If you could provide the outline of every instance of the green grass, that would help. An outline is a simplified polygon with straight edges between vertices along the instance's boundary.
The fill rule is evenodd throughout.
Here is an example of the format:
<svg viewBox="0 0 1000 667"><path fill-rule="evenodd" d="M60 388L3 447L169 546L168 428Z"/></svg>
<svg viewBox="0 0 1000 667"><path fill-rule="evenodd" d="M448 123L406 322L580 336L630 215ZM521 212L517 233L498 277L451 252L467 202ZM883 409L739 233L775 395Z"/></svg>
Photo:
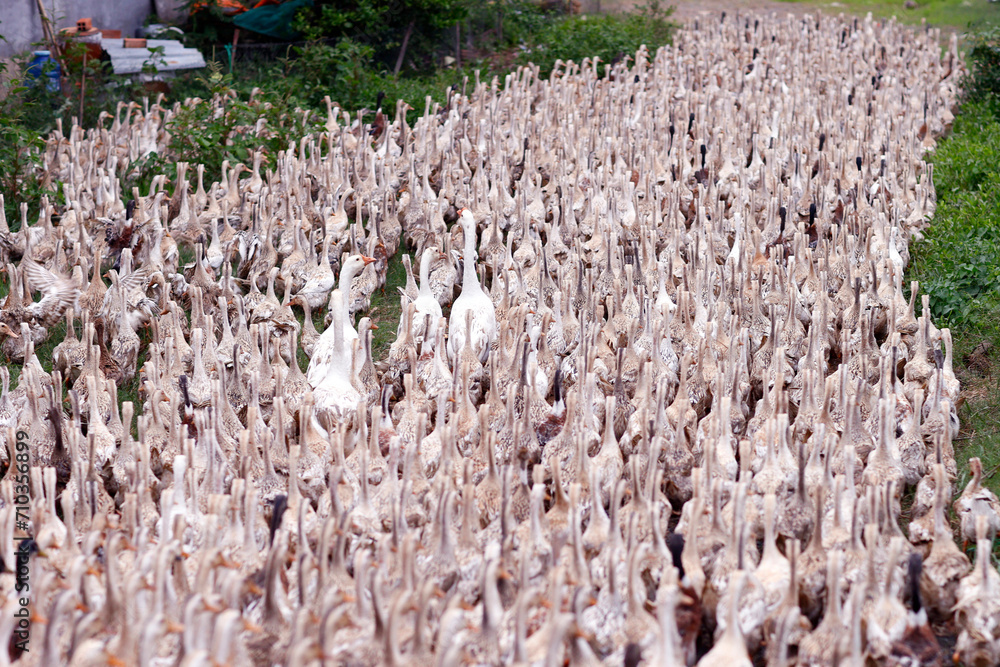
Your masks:
<svg viewBox="0 0 1000 667"><path fill-rule="evenodd" d="M964 428L955 443L956 450L961 452L963 461L971 457L979 457L983 464L984 474L984 483L996 493L1000 494L1000 422L996 419L1000 406L1000 384L995 378L984 381L978 378L966 378L965 390L967 399L960 412ZM961 485L968 481L968 474L963 474L960 480Z"/></svg>
<svg viewBox="0 0 1000 667"><path fill-rule="evenodd" d="M1000 252L1000 125L987 104L968 104L956 120L952 134L941 142L930 160L935 166L935 181L938 203L934 221L924 232L924 240L913 245L910 278L920 281L921 290L930 294L933 317L947 325L958 325L963 335L955 336L960 346L970 338L996 340L998 329L997 319L1000 314L1000 267L997 262Z"/></svg>
<svg viewBox="0 0 1000 667"><path fill-rule="evenodd" d="M1000 409L1000 367L997 362L1000 349L1000 236L1000 124L987 103L968 103L957 118L951 135L939 142L938 148L929 159L935 166L934 173L938 202L935 218L925 232L925 239L911 246L912 261L907 278L920 281L920 291L930 294L933 319L938 326L951 328L954 341L956 374L962 382L964 403L959 411L963 426L955 441L956 455L961 464L974 455L982 459L987 485L1000 493L1000 437L996 415ZM984 343L992 346L987 354L973 356L977 346ZM968 474L963 471L963 484Z"/></svg>
<svg viewBox="0 0 1000 667"><path fill-rule="evenodd" d="M372 355L374 360L381 360L387 355L391 344L395 341L398 324L402 314L400 294L397 288L405 286L406 280L406 273L402 261L403 248L400 248L390 260L387 269L386 283L383 290L378 290L372 295L369 315L372 319L373 323L379 327L373 332Z"/></svg>
<svg viewBox="0 0 1000 667"><path fill-rule="evenodd" d="M869 11L876 16L885 18L896 16L899 21L907 23L919 23L922 19L932 26L946 26L964 28L972 24L997 21L1000 17L1000 7L985 0L917 0L917 7L908 10L901 0L849 0L819 1L805 0L805 4L814 4L829 13L842 13L863 16ZM781 0L787 2L801 2L804 0Z"/></svg>
<svg viewBox="0 0 1000 667"><path fill-rule="evenodd" d="M1000 494L1000 388L1000 241L1000 28L988 27L971 31L965 44L969 74L963 82L964 103L949 136L940 142L930 159L934 164L938 205L933 222L925 233L925 240L911 246L912 263L908 273L931 297L932 312L939 326L950 326L955 344L955 372L962 384L959 414L963 428L953 442L959 467L958 491L969 482L968 459L977 456L982 462L985 486ZM994 541L993 561L1000 564L1000 541Z"/></svg>

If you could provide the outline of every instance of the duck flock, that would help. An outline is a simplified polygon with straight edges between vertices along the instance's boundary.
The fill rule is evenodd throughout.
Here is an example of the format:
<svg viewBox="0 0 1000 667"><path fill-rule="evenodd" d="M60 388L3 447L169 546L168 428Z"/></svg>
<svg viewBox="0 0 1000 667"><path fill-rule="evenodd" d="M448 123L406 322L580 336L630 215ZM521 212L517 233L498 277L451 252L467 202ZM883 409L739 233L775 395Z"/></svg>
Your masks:
<svg viewBox="0 0 1000 667"><path fill-rule="evenodd" d="M951 124L963 68L954 36L942 51L939 31L841 16L763 17L722 14L679 30L673 46L616 62L559 63L548 77L527 66L502 79L469 81L408 125L405 104L368 122L331 106L323 131L307 133L279 154L223 167L223 180L205 186L203 166L178 164L173 196L158 175L148 193L122 192L121 181L140 157L168 153L166 123L180 107L129 105L94 130L55 131L46 142L43 179L65 194L65 207L42 201L39 220L0 225L0 247L9 293L0 309L3 354L22 368L15 389L4 367L0 417L6 475L0 485L0 665L764 665L996 665L1000 660L1000 574L989 560L1000 512L977 458L962 492L952 439L958 428L950 331L935 327L917 284L903 285L909 245L935 212L932 166L921 159ZM400 257L407 270L398 332L387 354L372 358L373 329L386 318L370 307ZM30 444L28 523L21 521L16 453L18 441ZM30 645L20 644L18 578L29 577ZM63 329L47 372L35 352ZM119 390L137 383L138 400L120 402ZM220 98L184 102L224 107ZM267 135L264 121L242 131Z"/></svg>

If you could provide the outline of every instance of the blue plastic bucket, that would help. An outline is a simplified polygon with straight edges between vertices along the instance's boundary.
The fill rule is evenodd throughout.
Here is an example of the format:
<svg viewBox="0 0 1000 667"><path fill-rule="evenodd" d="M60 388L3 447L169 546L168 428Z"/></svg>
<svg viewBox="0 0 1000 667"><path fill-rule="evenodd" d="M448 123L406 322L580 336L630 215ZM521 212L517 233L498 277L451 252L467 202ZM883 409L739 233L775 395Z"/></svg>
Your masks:
<svg viewBox="0 0 1000 667"><path fill-rule="evenodd" d="M37 80L43 77L46 77L45 85L47 90L51 92L58 92L60 89L60 83L61 69L59 63L52 58L49 50L41 50L33 52L33 57L27 68L26 78L30 80ZM52 63L50 66L46 63Z"/></svg>

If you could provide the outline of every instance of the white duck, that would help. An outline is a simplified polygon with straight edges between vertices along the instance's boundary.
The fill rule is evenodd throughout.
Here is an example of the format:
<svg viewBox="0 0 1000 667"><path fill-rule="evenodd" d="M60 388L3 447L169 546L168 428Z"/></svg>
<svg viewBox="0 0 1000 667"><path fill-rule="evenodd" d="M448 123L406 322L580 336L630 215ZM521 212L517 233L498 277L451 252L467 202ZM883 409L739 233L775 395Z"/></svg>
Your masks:
<svg viewBox="0 0 1000 667"><path fill-rule="evenodd" d="M349 369L351 361L351 352L353 341L359 339L359 335L345 311L339 320L334 310L334 301L338 294L343 298L343 294L348 293L353 280L372 259L359 255L350 255L343 263L340 274L338 288L331 294L329 316L327 322L327 328L316 342L307 372L307 379L311 386L315 387L322 381L326 374L325 364L336 355L334 350L335 346L336 330L339 326L348 354L344 358Z"/></svg>
<svg viewBox="0 0 1000 667"><path fill-rule="evenodd" d="M438 250L429 247L423 251L420 262L419 285L418 297L414 300L415 312L412 327L413 337L433 341L436 336L439 319L443 316L441 306L431 289L430 272L431 265L436 255L440 254ZM426 326L426 318L429 314L431 323Z"/></svg>
<svg viewBox="0 0 1000 667"><path fill-rule="evenodd" d="M464 232L464 268L461 295L453 302L449 323L448 353L451 358L455 358L465 345L465 330L464 325L467 311L472 313L471 334L473 347L482 363L486 363L492 343L496 340L498 332L495 308L491 299L483 290L479 282L475 267L476 226L472 211L464 208L459 211L459 220Z"/></svg>
<svg viewBox="0 0 1000 667"><path fill-rule="evenodd" d="M326 418L326 424L334 423L350 416L357 407L361 397L352 380L352 358L353 352L351 344L343 334L347 328L353 329L347 319L343 295L340 289L335 289L331 298L331 308L334 318L333 322L319 342L307 370L307 379L313 390L316 414L321 418ZM333 344L321 350L320 345L331 330L333 334Z"/></svg>
<svg viewBox="0 0 1000 667"><path fill-rule="evenodd" d="M373 258L362 255L350 255L342 263L338 280L337 287L344 295L349 295L351 291L351 287L354 279L362 273L367 265L377 260ZM328 327L332 321L332 297L331 295L330 306L330 311L325 319ZM347 336L352 336L351 332L344 331ZM356 330L353 334L353 338L357 338ZM348 326L350 326L349 317L348 318ZM351 337L348 341L350 344Z"/></svg>

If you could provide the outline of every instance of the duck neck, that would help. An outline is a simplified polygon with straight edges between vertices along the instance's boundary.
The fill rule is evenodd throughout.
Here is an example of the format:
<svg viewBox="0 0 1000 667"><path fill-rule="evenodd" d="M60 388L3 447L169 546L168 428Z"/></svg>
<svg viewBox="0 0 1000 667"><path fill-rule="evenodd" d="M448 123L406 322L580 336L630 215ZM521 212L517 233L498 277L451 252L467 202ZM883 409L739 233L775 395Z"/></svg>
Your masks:
<svg viewBox="0 0 1000 667"><path fill-rule="evenodd" d="M333 306L334 316L332 324L334 328L334 349L336 354L342 357L345 352L345 347L344 326L345 324L343 300L335 295Z"/></svg>
<svg viewBox="0 0 1000 667"><path fill-rule="evenodd" d="M497 576L496 567L488 567L486 570L486 578L483 589L484 607L484 613L483 632L489 635L496 632L502 620L503 612L503 607L497 585Z"/></svg>
<svg viewBox="0 0 1000 667"><path fill-rule="evenodd" d="M431 260L430 253L424 253L421 258L419 273L420 284L419 285L419 293L424 294L431 294L430 283L430 274Z"/></svg>
<svg viewBox="0 0 1000 667"><path fill-rule="evenodd" d="M345 293L349 293L353 280L358 274L358 272L356 268L349 266L342 269L339 280L338 289Z"/></svg>
<svg viewBox="0 0 1000 667"><path fill-rule="evenodd" d="M462 288L463 292L467 289L474 289L479 286L476 272L474 259L475 253L476 231L474 223L463 228L465 233L464 245L465 249L463 265L463 284Z"/></svg>

